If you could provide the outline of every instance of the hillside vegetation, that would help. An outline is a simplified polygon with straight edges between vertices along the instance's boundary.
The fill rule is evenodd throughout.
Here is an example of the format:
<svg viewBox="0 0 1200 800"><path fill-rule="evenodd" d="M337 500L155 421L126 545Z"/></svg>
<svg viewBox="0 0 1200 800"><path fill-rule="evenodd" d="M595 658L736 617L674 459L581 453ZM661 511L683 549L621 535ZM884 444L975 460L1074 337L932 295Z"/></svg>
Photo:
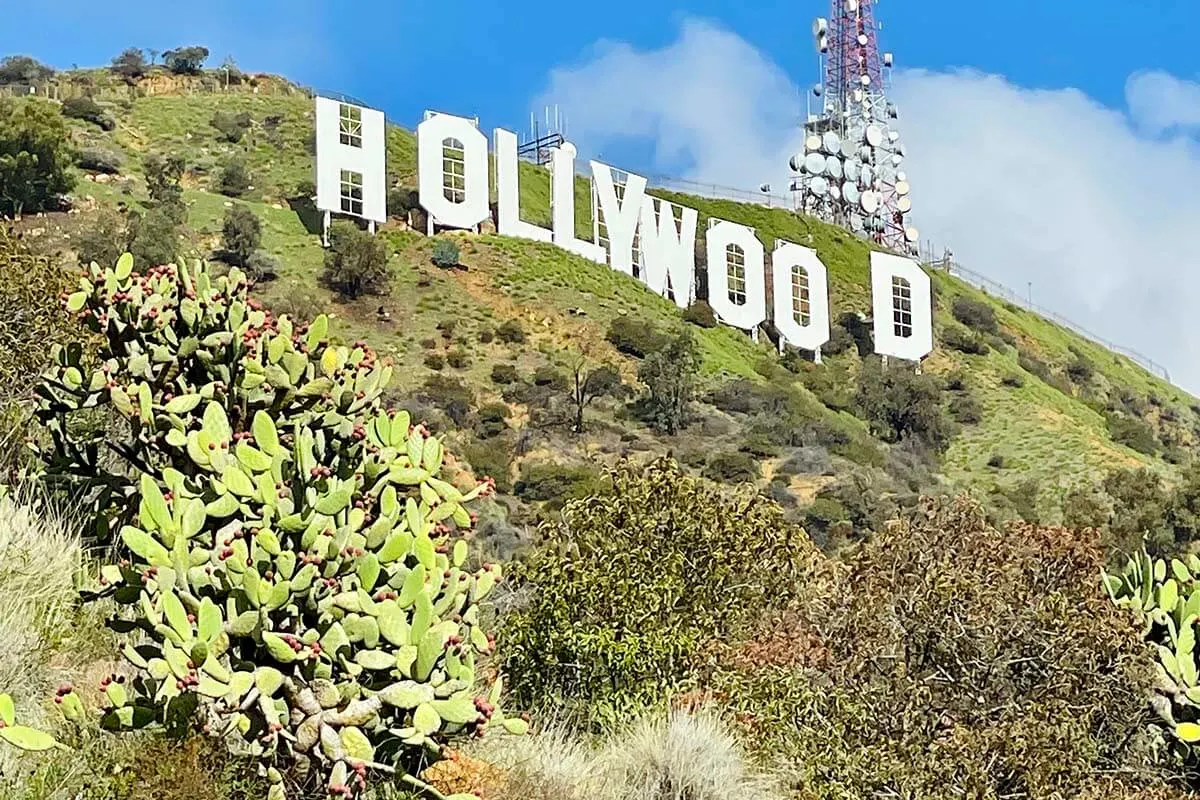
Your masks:
<svg viewBox="0 0 1200 800"><path fill-rule="evenodd" d="M323 248L312 198L313 104L307 92L278 77L204 68L204 47L182 47L150 65L139 51L124 51L110 68L56 73L26 58L0 60L0 128L0 243L0 621L8 634L0 668L0 792L24 800L262 800L770 800L848 800L865 797L1173 800L1200 787L1200 704L1193 625L1200 602L1200 403L1121 356L932 269L936 349L920 366L873 356L868 275L871 246L839 229L781 209L654 191L701 214L753 226L769 250L777 237L815 248L828 268L834 333L821 358L717 324L703 297L684 312L630 278L550 246L481 232L428 235L415 199L415 135L397 124L388 128L389 222L374 236L341 219ZM521 216L549 224L549 174L522 163ZM576 230L591 237L589 185L576 182Z"/></svg>

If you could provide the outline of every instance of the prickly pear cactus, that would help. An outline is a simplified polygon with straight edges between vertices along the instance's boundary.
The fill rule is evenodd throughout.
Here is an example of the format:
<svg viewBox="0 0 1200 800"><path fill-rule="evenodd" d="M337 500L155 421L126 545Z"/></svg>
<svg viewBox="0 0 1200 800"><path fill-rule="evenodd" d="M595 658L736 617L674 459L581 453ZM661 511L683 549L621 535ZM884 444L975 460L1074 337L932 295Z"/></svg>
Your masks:
<svg viewBox="0 0 1200 800"><path fill-rule="evenodd" d="M1134 611L1143 623L1145 638L1156 646L1158 655L1159 695L1155 703L1156 711L1179 741L1188 744L1200 742L1200 672L1197 662L1196 628L1200 621L1200 558L1193 554L1188 556L1186 561L1153 559L1144 550L1132 557L1117 574L1104 573L1103 579L1107 590L1114 603Z"/></svg>
<svg viewBox="0 0 1200 800"><path fill-rule="evenodd" d="M523 734L527 723L498 710L499 682L480 690L478 659L493 650L493 639L480 625L480 604L502 576L497 565L471 569L465 533L474 520L467 505L492 489L489 482L462 488L440 479L443 445L407 415L382 409L379 396L392 374L364 344L348 347L332 344L324 315L302 328L246 299L246 282L238 270L214 279L205 268L159 267L138 275L128 254L112 269L92 268L66 306L105 338L97 368L85 368L79 348L59 349L41 387L39 415L53 436L55 448L44 454L47 477L72 481L94 500L101 530L116 530L128 558L102 568L96 592L116 597L131 637L123 652L139 674L130 684L106 681L105 727L134 728L187 716L255 753L272 783L272 800L286 796L279 768L324 769L329 795L355 797L371 772L393 773L413 747L435 753L451 734L482 734L489 726ZM127 421L132 436L122 444L75 439L70 414L107 404ZM112 447L123 469L104 469L102 446Z"/></svg>
<svg viewBox="0 0 1200 800"><path fill-rule="evenodd" d="M43 751L57 748L68 749L51 735L35 728L17 724L15 717L15 703L8 693L0 693L0 741L26 751ZM62 703L62 693L55 697L57 702ZM71 693L70 698L77 704L78 698Z"/></svg>

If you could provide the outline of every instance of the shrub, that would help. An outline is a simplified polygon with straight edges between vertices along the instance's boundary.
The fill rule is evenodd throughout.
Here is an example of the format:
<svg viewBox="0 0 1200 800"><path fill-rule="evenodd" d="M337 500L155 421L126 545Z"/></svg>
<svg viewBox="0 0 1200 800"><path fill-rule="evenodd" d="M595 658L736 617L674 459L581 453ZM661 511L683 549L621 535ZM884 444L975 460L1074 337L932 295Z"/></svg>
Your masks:
<svg viewBox="0 0 1200 800"><path fill-rule="evenodd" d="M1022 369L1046 382L1050 381L1052 375L1050 369L1046 364L1030 354L1022 352L1018 352L1018 364Z"/></svg>
<svg viewBox="0 0 1200 800"><path fill-rule="evenodd" d="M534 385L541 387L548 387L555 390L565 390L568 385L567 377L563 373L551 366L547 365L541 365L535 369L532 378Z"/></svg>
<svg viewBox="0 0 1200 800"><path fill-rule="evenodd" d="M294 193L297 198L313 198L316 194L316 185L314 181L310 179L303 179L297 183Z"/></svg>
<svg viewBox="0 0 1200 800"><path fill-rule="evenodd" d="M952 417L958 422L964 424L975 424L983 420L983 406L973 394L962 393L953 397L949 404L949 410Z"/></svg>
<svg viewBox="0 0 1200 800"><path fill-rule="evenodd" d="M958 325L948 325L943 329L941 340L944 345L968 354L985 355L989 350L988 344L979 336Z"/></svg>
<svg viewBox="0 0 1200 800"><path fill-rule="evenodd" d="M239 143L252 124L251 116L246 112L236 113L223 109L217 111L210 120L210 125L218 131L220 140L230 143Z"/></svg>
<svg viewBox="0 0 1200 800"><path fill-rule="evenodd" d="M508 429L507 420L510 410L506 404L499 402L486 404L475 413L475 432L481 438L490 438L500 435Z"/></svg>
<svg viewBox="0 0 1200 800"><path fill-rule="evenodd" d="M839 324L832 324L830 330L830 339L821 347L823 354L830 356L835 356L844 353L856 344L852 335L848 332L846 328Z"/></svg>
<svg viewBox="0 0 1200 800"><path fill-rule="evenodd" d="M618 351L639 358L643 358L655 351L665 347L667 338L646 321L627 316L619 316L610 322L606 338Z"/></svg>
<svg viewBox="0 0 1200 800"><path fill-rule="evenodd" d="M233 266L244 267L261 244L262 225L258 217L248 206L236 205L226 210L222 232L222 243L224 251L224 259Z"/></svg>
<svg viewBox="0 0 1200 800"><path fill-rule="evenodd" d="M478 333L478 339L481 343L486 344L491 343L495 337L495 332L489 328L482 328Z"/></svg>
<svg viewBox="0 0 1200 800"><path fill-rule="evenodd" d="M394 217L405 218L411 210L419 208L419 193L416 189L400 187L390 189L387 195L387 212L389 216Z"/></svg>
<svg viewBox="0 0 1200 800"><path fill-rule="evenodd" d="M1110 436L1114 442L1121 444L1146 455L1153 455L1157 452L1159 444L1151 426L1142 419L1120 414L1109 414L1107 421Z"/></svg>
<svg viewBox="0 0 1200 800"><path fill-rule="evenodd" d="M503 385L512 384L520 379L514 364L497 364L492 367L491 376L492 381L498 384Z"/></svg>
<svg viewBox="0 0 1200 800"><path fill-rule="evenodd" d="M54 75L54 70L31 57L26 55L12 55L0 59L0 85L33 85L46 80Z"/></svg>
<svg viewBox="0 0 1200 800"><path fill-rule="evenodd" d="M0 98L0 216L13 216L45 210L59 197L72 189L76 181L69 167L73 161L68 128L62 117L50 102L41 100Z"/></svg>
<svg viewBox="0 0 1200 800"><path fill-rule="evenodd" d="M964 296L958 296L952 304L952 314L956 320L969 327L982 333L998 335L1000 331L994 309L990 304Z"/></svg>
<svg viewBox="0 0 1200 800"><path fill-rule="evenodd" d="M503 621L504 670L514 696L581 713L585 721L614 722L628 709L658 706L669 691L687 684L702 646L714 639L737 638L767 602L785 601L795 589L802 562L814 549L800 530L787 522L778 506L749 492L731 493L688 475L670 460L659 460L642 469L625 463L609 475L595 495L567 504L559 521L545 523L539 532L544 543L516 568L516 581L529 591L528 602L510 612Z"/></svg>
<svg viewBox="0 0 1200 800"><path fill-rule="evenodd" d="M501 341L507 344L518 344L526 342L526 333L518 320L513 319L505 322L497 328L496 335Z"/></svg>
<svg viewBox="0 0 1200 800"><path fill-rule="evenodd" d="M717 324L716 316L711 306L705 300L696 300L684 310L683 317L684 321L698 326L702 328L714 328Z"/></svg>
<svg viewBox="0 0 1200 800"><path fill-rule="evenodd" d="M85 172L100 174L119 174L122 164L121 156L115 152L98 148L86 148L80 151L76 159L76 165Z"/></svg>
<svg viewBox="0 0 1200 800"><path fill-rule="evenodd" d="M448 340L452 339L458 322L455 318L447 318L438 321L436 328L441 334L444 339Z"/></svg>
<svg viewBox="0 0 1200 800"><path fill-rule="evenodd" d="M470 365L470 359L466 352L460 349L456 349L447 353L446 358L447 364L453 368L458 369L464 369Z"/></svg>
<svg viewBox="0 0 1200 800"><path fill-rule="evenodd" d="M173 207L153 207L143 215L134 218L130 225L130 251L139 263L158 265L165 265L175 261L179 250L178 233L179 229Z"/></svg>
<svg viewBox="0 0 1200 800"><path fill-rule="evenodd" d="M457 243L448 239L441 238L436 240L434 244L432 256L432 262L437 266L444 268L449 268L458 266L460 258L460 252Z"/></svg>
<svg viewBox="0 0 1200 800"><path fill-rule="evenodd" d="M175 154L167 155L151 153L143 158L143 167L150 197L157 205L174 209L183 209L181 181L185 166L184 158ZM182 212L176 214L176 221L182 221Z"/></svg>
<svg viewBox="0 0 1200 800"><path fill-rule="evenodd" d="M1012 372L1004 375L1001 380L1002 385L1012 388L1021 388L1024 384L1024 378L1018 373Z"/></svg>
<svg viewBox="0 0 1200 800"><path fill-rule="evenodd" d="M1108 524L1111 506L1103 494L1089 487L1076 487L1065 493L1062 502L1062 510L1063 526L1077 530L1098 529Z"/></svg>
<svg viewBox="0 0 1200 800"><path fill-rule="evenodd" d="M428 368L437 371L439 371L443 369L445 365L445 359L441 354L435 353L430 353L425 356L424 361L424 365Z"/></svg>
<svg viewBox="0 0 1200 800"><path fill-rule="evenodd" d="M1104 559L1096 541L1063 529L1016 523L1003 532L985 525L980 509L966 501L928 502L852 550L832 580L807 581L812 595L801 604L799 613L762 628L749 645L719 642L709 659L715 670L706 685L727 695L730 714L747 714L745 733L760 752L790 764L807 796L824 800L887 795L945 800L956 797L1002 797L1017 787L1026 798L1075 797L1108 778L1104 773L1129 775L1130 786L1165 779L1165 763L1145 730L1147 694L1156 678L1148 651L1136 639L1138 626L1106 600L1095 579ZM768 669L762 666L767 654L777 654Z"/></svg>
<svg viewBox="0 0 1200 800"><path fill-rule="evenodd" d="M209 55L208 48L201 46L188 46L166 51L162 55L163 63L168 69L177 74L199 74Z"/></svg>
<svg viewBox="0 0 1200 800"><path fill-rule="evenodd" d="M467 419L474 400L474 394L468 386L458 379L440 375L434 375L427 378L417 395L418 399L430 403L443 412L457 425L462 426Z"/></svg>
<svg viewBox="0 0 1200 800"><path fill-rule="evenodd" d="M1082 356L1077 356L1066 368L1067 376L1074 382L1080 384L1085 384L1090 381L1094 373L1094 368L1091 361Z"/></svg>
<svg viewBox="0 0 1200 800"><path fill-rule="evenodd" d="M79 263L85 265L93 262L104 265L115 264L120 255L130 247L132 233L125 218L112 209L104 209L86 226L75 236L74 245Z"/></svg>
<svg viewBox="0 0 1200 800"><path fill-rule="evenodd" d="M720 453L712 455L708 458L703 471L705 477L718 482L731 483L741 483L754 481L758 479L761 473L761 468L759 462L748 454L740 453Z"/></svg>
<svg viewBox="0 0 1200 800"><path fill-rule="evenodd" d="M481 479L486 476L492 479L497 490L501 492L508 492L512 490L512 483L510 472L513 456L511 443L506 436L497 436L470 442L463 447L463 455L476 477Z"/></svg>
<svg viewBox="0 0 1200 800"><path fill-rule="evenodd" d="M62 114L66 117L92 122L107 132L115 129L116 123L93 98L85 96L81 96L66 99L62 105Z"/></svg>
<svg viewBox="0 0 1200 800"><path fill-rule="evenodd" d="M785 475L807 474L824 475L831 474L833 467L828 451L824 448L819 446L798 447L778 468L778 472Z"/></svg>
<svg viewBox="0 0 1200 800"><path fill-rule="evenodd" d="M228 162L222 169L218 177L216 189L222 194L231 197L241 197L251 188L252 179L244 161L237 158Z"/></svg>
<svg viewBox="0 0 1200 800"><path fill-rule="evenodd" d="M935 377L925 374L920 375L900 364L883 371L878 359L870 359L864 363L860 371L855 398L855 404L861 417L868 422L875 433L888 442L898 442L908 437L914 437L937 452L943 452L949 444L951 432L942 408L942 391Z"/></svg>
<svg viewBox="0 0 1200 800"><path fill-rule="evenodd" d="M275 279L280 264L275 257L262 251L256 251L247 259L244 271L255 281L265 281Z"/></svg>
<svg viewBox="0 0 1200 800"><path fill-rule="evenodd" d="M987 466L996 469L1002 469L1005 467L1006 461L1003 455L998 453L993 453L989 458L987 462Z"/></svg>
<svg viewBox="0 0 1200 800"><path fill-rule="evenodd" d="M113 72L125 78L128 83L134 83L145 75L149 68L144 52L140 49L130 47L112 59L111 68Z"/></svg>
<svg viewBox="0 0 1200 800"><path fill-rule="evenodd" d="M330 239L331 245L325 255L324 269L321 276L322 282L345 297L353 299L368 294L384 295L388 293L392 276L387 248L383 240L359 228L347 220L338 220L331 226Z"/></svg>
<svg viewBox="0 0 1200 800"><path fill-rule="evenodd" d="M638 378L646 387L646 393L641 401L642 417L654 428L670 435L675 434L687 424L689 408L694 392L699 369L699 352L690 332L686 329L680 332L661 349L649 353L639 367Z"/></svg>
<svg viewBox="0 0 1200 800"><path fill-rule="evenodd" d="M519 478L514 487L514 492L524 500L546 503L549 509L557 509L568 501L583 498L595 490L599 474L593 467L581 465L569 466L545 462L527 462L522 465Z"/></svg>
<svg viewBox="0 0 1200 800"><path fill-rule="evenodd" d="M438 479L444 456L441 442L410 422L409 414L384 412L379 395L392 373L368 348L332 346L324 315L300 329L285 317L275 320L246 297L246 282L238 269L214 279L200 263L187 272L170 266L135 274L127 254L114 268L92 268L91 287L68 297L67 308L81 311L90 330L106 334L97 363L85 363L79 346L57 347L39 393L38 419L56 433L57 447L44 452L47 480L67 481L88 498L95 530L118 531L125 560L104 565L88 594L112 595L119 608L117 626L136 633L125 652L136 680L107 684L102 726L118 729L208 721L269 766L320 757L331 793L358 795L366 780L349 777L356 765L381 759L403 775L408 756L439 737L503 719L475 701L474 655L492 648L479 622L477 605L500 576L496 567L466 573L467 544L460 534L472 524L465 505L489 490L483 484L461 490ZM111 404L133 431L118 448L132 469L124 475L101 471L95 459L97 441L78 438L68 422L82 407ZM145 383L142 361L152 351L173 368L168 379ZM211 287L200 309L187 296L190 287ZM403 476L378 493L370 489L383 474ZM286 797L279 773L272 771L272 798ZM414 728L401 744L387 728ZM111 305L106 283L121 289ZM514 719L505 725L519 731L525 723ZM427 571L447 579L426 582Z"/></svg>

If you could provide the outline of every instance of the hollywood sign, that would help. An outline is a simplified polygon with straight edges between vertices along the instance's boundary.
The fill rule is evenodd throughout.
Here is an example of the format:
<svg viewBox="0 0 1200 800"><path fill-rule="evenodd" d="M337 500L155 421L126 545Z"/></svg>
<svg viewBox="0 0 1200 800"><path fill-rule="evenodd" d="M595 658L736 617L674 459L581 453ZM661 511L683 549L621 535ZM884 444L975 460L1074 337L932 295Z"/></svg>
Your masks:
<svg viewBox="0 0 1200 800"><path fill-rule="evenodd" d="M695 299L697 210L648 195L646 178L628 172L618 181L611 166L591 160L593 241L577 238L575 226L576 149L568 141L552 150L550 163L551 225L548 229L521 219L517 135L500 127L494 130L492 151L497 202L492 216L488 141L475 120L428 111L417 129L419 202L428 215L430 234L437 228L478 230L481 223L492 219L498 234L552 244L641 281L647 288L685 308ZM788 344L819 353L831 336L827 271L814 249L778 239L769 256L753 228L710 217L705 235L708 300L720 322L756 336L760 324L770 321L780 335L780 348ZM332 213L367 219L371 228L387 219L385 122L383 112L325 97L316 98L317 143L317 208L324 212L326 231ZM932 350L932 311L929 278L916 262L903 256L873 251L869 257L876 353L918 362ZM768 310L767 275L771 277L772 301Z"/></svg>

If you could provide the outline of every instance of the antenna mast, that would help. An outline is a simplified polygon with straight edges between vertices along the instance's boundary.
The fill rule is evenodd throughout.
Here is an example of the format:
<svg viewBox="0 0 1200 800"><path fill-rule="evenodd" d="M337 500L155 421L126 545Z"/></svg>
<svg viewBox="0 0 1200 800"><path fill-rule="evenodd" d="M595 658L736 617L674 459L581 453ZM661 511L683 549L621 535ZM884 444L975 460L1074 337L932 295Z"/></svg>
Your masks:
<svg viewBox="0 0 1200 800"><path fill-rule="evenodd" d="M804 150L790 159L793 176L791 186L797 209L839 225L898 252L913 253L919 244L919 232L907 222L912 205L907 177L902 168L905 150L894 124L899 114L886 95L893 59L890 53L880 53L875 8L878 0L831 0L831 17L815 19L813 33L822 64L823 82L813 87L804 128Z"/></svg>

